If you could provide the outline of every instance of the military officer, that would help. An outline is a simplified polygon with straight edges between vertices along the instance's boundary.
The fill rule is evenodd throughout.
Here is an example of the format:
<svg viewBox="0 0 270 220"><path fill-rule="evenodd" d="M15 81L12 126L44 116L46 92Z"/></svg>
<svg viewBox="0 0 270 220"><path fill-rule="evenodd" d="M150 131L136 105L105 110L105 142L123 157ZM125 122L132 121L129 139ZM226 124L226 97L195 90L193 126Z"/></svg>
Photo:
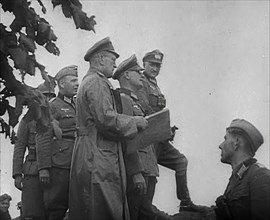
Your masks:
<svg viewBox="0 0 270 220"><path fill-rule="evenodd" d="M232 168L232 174L226 189L223 195L217 198L216 203L217 207L216 212L218 220L238 220L242 219L249 220L270 220L270 171L256 160L254 157L257 150L264 142L263 137L259 130L249 122L244 119L234 119L227 129L224 138L225 139L219 146L221 153L221 162L223 163L230 164Z"/></svg>
<svg viewBox="0 0 270 220"><path fill-rule="evenodd" d="M44 202L46 214L46 219L53 220L63 219L68 208L68 203L69 181L71 159L75 138L75 129L76 125L75 116L75 104L72 98L76 95L79 84L78 83L78 73L76 65L71 65L61 69L56 75L55 78L57 82L59 90L58 96L50 102L50 106L53 117L52 125L47 132L41 134L37 134L37 154L40 182L42 183L44 192Z"/></svg>
<svg viewBox="0 0 270 220"><path fill-rule="evenodd" d="M152 205L153 195L152 191L155 189L155 186L159 172L153 144L145 148L132 153L127 152L129 146L128 142L124 142L124 150L126 151L124 155L125 162L128 181L127 184L127 195L131 220L144 219L171 219L170 216L160 211ZM117 79L119 81L120 87L119 91L120 93L122 109L122 113L128 115L141 116L145 116L144 110L140 104L138 98L135 93L138 90L143 86L141 78L141 71L144 70L138 63L135 55L133 55L122 62L118 67L113 75L113 79Z"/></svg>
<svg viewBox="0 0 270 220"><path fill-rule="evenodd" d="M36 158L36 143L35 139L36 133L36 121L32 120L29 122L27 118L29 113L26 114L20 122L17 134L17 140L15 144L13 158L13 173L14 183L16 188L22 191L22 202L23 206L22 213L22 217L27 220L32 220L36 219L41 220L45 219L44 210L42 191L39 181L37 161ZM50 88L43 83L36 88L41 92L49 99L55 95L54 88ZM26 150L28 151L28 155L25 157Z"/></svg>
<svg viewBox="0 0 270 220"><path fill-rule="evenodd" d="M72 220L90 220L88 219L103 220L107 219L114 220L129 219L129 215L126 196L126 177L120 140L135 137L140 129L144 129L147 125L147 120L142 116L129 116L117 113L113 92L113 88L108 79L112 77L113 72L116 67L115 61L119 56L115 51L110 39L107 37L96 43L89 49L84 57L85 60L90 63L90 67L79 88L76 100L77 112L77 135L72 160L70 190L70 213L69 218Z"/></svg>
<svg viewBox="0 0 270 220"><path fill-rule="evenodd" d="M180 153L167 139L155 145L156 149L156 153L157 159L159 164L175 171L177 194L178 199L181 200L180 207L180 211L186 210L187 211L202 211L201 207L197 206L191 201L187 184L187 159L184 154ZM154 50L145 54L143 58L143 64L144 68L143 77L143 88L136 93L138 96L141 104L145 110L147 115L148 115L161 110L166 106L166 102L165 98L160 89L157 83L156 77L159 75L161 66L163 59L163 53L158 50Z"/></svg>

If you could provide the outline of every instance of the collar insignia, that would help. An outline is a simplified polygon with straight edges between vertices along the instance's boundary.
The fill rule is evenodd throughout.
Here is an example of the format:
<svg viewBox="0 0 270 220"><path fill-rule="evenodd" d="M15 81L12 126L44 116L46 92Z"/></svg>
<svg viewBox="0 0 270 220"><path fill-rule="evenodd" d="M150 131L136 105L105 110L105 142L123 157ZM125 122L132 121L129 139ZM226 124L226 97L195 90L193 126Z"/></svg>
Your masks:
<svg viewBox="0 0 270 220"><path fill-rule="evenodd" d="M249 167L244 165L245 164L243 164L237 173L237 177L238 175L239 179L242 179L243 174L247 171L245 170L248 170Z"/></svg>

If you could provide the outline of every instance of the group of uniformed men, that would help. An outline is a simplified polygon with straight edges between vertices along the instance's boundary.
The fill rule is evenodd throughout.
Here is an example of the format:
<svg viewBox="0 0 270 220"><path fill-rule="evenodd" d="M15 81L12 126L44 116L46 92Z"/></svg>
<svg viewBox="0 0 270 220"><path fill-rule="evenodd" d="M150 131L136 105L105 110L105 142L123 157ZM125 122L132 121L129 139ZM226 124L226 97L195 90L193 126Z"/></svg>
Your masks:
<svg viewBox="0 0 270 220"><path fill-rule="evenodd" d="M184 211L203 212L205 207L195 205L190 198L187 183L187 158L167 140L152 144L146 147L130 152L129 141L146 128L148 123L145 116L162 110L166 105L166 101L157 84L156 78L159 74L164 54L158 50L147 52L143 58L143 68L139 65L135 54L125 60L116 69L116 60L119 56L115 50L109 38L105 38L92 46L87 52L84 58L91 66L79 86L78 79L78 70L76 65L68 66L60 70L55 77L59 90L58 96L50 101L50 106L53 117L50 128L45 133L36 133L36 121L27 122L22 118L18 130L18 139L15 145L13 161L13 177L17 188L22 190L23 218L27 220L35 219L62 220L68 211L70 220L110 220L133 219L131 220L171 219L171 216L161 211L152 204L156 184L159 173L158 164L175 171L177 196L180 201L180 212ZM269 170L259 167L253 157L257 149L263 142L263 137L255 127L245 120L237 120L232 122L226 133L226 139L220 147L222 151L232 151L222 153L223 162L238 165L237 169L241 169L241 179L244 179L244 173L249 171L249 167L255 166L257 182L254 184L256 195L260 191L260 197L256 197L256 202L264 201L269 204L269 186L265 186L265 181L269 181ZM239 219L232 210L236 207L230 207L230 201L238 201L232 192L235 185L230 183L224 195L217 200L216 214L218 219ZM228 139L237 141L235 148L243 150L245 157L237 157L238 162L232 162L233 149L226 150L225 143ZM269 216L264 205L248 213L256 216L250 219L268 219L264 216ZM47 88L42 84L37 88L49 99L54 93L53 88ZM241 187L242 191L234 193L243 199L247 195L247 206L253 198ZM120 89L114 90L108 78L118 79ZM240 205L237 209L237 214L241 216L246 208ZM25 149L29 150L24 162ZM234 134L231 129L242 132ZM261 182L260 190L255 185ZM115 93L119 95L119 99L115 97ZM244 171L240 165L245 166ZM76 103L73 101L76 95Z"/></svg>

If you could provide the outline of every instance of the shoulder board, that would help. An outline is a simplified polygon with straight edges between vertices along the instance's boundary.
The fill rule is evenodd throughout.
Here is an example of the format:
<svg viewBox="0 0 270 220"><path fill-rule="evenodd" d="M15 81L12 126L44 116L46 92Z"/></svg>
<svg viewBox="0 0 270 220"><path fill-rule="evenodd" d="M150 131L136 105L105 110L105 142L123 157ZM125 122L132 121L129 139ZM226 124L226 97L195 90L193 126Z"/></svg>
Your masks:
<svg viewBox="0 0 270 220"><path fill-rule="evenodd" d="M260 168L266 168L263 164L256 162L255 164Z"/></svg>

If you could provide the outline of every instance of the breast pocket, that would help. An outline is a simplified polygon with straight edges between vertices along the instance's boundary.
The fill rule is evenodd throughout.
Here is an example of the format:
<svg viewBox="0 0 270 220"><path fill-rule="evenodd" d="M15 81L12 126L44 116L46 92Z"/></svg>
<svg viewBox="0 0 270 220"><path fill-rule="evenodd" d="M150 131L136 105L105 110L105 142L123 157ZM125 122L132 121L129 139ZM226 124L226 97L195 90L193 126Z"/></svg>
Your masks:
<svg viewBox="0 0 270 220"><path fill-rule="evenodd" d="M64 129L69 128L75 127L76 122L75 119L75 115L71 114L64 114L66 115L62 115L60 120L59 123L60 128Z"/></svg>
<svg viewBox="0 0 270 220"><path fill-rule="evenodd" d="M248 199L249 195L248 187L244 184L239 183L232 191L228 197L230 198L227 198L231 201L240 200L244 200Z"/></svg>
<svg viewBox="0 0 270 220"><path fill-rule="evenodd" d="M35 139L37 133L36 130L36 126L31 126L29 130L28 141L28 145L31 145L29 146L34 145L35 145L36 142Z"/></svg>

